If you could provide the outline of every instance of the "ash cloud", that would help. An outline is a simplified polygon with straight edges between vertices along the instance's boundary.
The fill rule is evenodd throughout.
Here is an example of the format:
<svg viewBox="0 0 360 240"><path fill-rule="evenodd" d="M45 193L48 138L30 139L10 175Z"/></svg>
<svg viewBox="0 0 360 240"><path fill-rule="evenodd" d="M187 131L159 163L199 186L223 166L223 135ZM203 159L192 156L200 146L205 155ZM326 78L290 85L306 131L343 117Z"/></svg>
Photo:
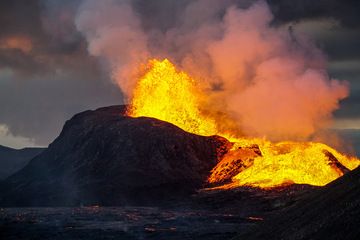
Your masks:
<svg viewBox="0 0 360 240"><path fill-rule="evenodd" d="M156 26L163 21L152 20L149 29L145 30L141 24L142 20L135 7L130 1L95 1L89 0L83 2L76 19L77 29L84 34L89 44L88 49L91 54L102 58L109 64L112 77L119 85L126 95L130 96L136 80L136 71L140 64L151 58L169 58L209 88L204 89L210 97L210 108L206 111L220 110L232 118L242 132L249 136L264 136L273 140L290 139L304 139L314 134L317 130L328 126L333 111L337 109L339 101L348 95L348 87L346 83L330 78L326 71L326 59L321 52L307 37L283 27L273 26L273 15L265 1L205 1L201 0L188 2L174 16L182 16L168 24Z"/></svg>

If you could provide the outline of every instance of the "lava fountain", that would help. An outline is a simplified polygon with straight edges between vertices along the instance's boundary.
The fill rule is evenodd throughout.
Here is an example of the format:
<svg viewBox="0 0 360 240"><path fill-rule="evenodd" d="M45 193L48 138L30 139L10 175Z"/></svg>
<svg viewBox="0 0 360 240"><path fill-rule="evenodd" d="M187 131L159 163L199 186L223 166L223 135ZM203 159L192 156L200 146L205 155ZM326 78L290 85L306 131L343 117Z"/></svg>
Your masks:
<svg viewBox="0 0 360 240"><path fill-rule="evenodd" d="M180 71L167 59L161 61L154 59L149 61L145 73L139 78L135 87L127 114L133 117L151 117L169 122L191 133L205 136L218 135L226 138L232 143L228 151L211 172L207 182L218 187L225 188L241 186L249 186L265 188L270 188L290 184L306 184L318 186L325 185L360 165L359 159L345 155L322 143L312 142L299 142L291 141L273 142L260 138L249 138L241 135L232 125L233 120L224 115L207 112L202 107L207 102L207 94L200 86L199 82L184 71Z"/></svg>

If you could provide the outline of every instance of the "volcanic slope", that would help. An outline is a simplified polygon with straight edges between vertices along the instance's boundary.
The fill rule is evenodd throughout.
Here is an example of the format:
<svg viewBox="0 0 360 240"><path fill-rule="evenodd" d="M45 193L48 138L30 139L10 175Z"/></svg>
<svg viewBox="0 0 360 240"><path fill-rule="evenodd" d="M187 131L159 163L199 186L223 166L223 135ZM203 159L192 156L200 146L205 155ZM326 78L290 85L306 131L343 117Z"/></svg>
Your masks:
<svg viewBox="0 0 360 240"><path fill-rule="evenodd" d="M225 148L230 143L225 139L216 136L204 137L188 133L173 125L156 119L143 117L135 118L124 116L126 110L125 106L112 106L91 111L87 111L77 114L65 124L60 135L46 150L36 157L24 168L1 183L0 188L0 206L48 206L94 204L106 205L139 204L151 204L163 200L170 200L189 195L204 184L211 169L216 165L220 149Z"/></svg>

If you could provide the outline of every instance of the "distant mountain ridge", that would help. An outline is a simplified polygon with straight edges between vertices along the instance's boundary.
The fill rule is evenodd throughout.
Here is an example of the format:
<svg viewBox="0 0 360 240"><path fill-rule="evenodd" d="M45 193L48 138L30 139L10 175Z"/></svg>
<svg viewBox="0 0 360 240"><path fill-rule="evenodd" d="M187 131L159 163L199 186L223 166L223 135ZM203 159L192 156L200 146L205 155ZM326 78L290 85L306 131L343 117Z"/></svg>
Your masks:
<svg viewBox="0 0 360 240"><path fill-rule="evenodd" d="M0 145L0 180L2 180L8 177L16 172L22 168L34 157L42 152L45 148L31 148L15 149L8 147Z"/></svg>

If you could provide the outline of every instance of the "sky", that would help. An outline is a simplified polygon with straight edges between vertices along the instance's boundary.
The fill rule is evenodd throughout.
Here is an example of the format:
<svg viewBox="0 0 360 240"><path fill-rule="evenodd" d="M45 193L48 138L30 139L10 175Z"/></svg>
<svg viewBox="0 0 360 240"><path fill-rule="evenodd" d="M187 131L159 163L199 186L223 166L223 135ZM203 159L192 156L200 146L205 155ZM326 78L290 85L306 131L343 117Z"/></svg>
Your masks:
<svg viewBox="0 0 360 240"><path fill-rule="evenodd" d="M58 136L65 121L79 112L104 106L120 104L124 102L123 94L109 75L103 60L89 53L86 37L75 23L84 0L1 0L0 6L0 144L17 148L28 146L46 146ZM341 102L341 109L335 112L335 128L360 128L360 46L360 2L355 0L267 0L274 17L272 24L276 27L291 26L294 31L306 33L325 54L328 61L327 68L332 78L349 81L350 86L350 96ZM147 31L154 28L163 33L167 33L180 21L187 6L194 1L186 0L181 1L171 0L118 0L125 1L133 7L135 13L140 19L139 27ZM223 0L229 4L236 4L244 8L253 0ZM216 2L213 0L208 0L210 5Z"/></svg>

